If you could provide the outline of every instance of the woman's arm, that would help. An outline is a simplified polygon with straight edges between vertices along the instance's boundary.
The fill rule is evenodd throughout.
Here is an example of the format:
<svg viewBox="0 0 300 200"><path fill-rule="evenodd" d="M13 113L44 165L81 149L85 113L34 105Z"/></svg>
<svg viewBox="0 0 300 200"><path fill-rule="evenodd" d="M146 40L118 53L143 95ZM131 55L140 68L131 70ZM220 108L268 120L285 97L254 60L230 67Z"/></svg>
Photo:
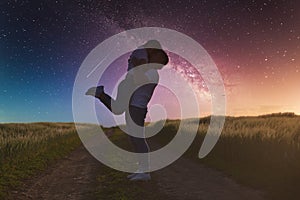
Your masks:
<svg viewBox="0 0 300 200"><path fill-rule="evenodd" d="M146 59L142 59L132 58L132 63L134 66L134 68L129 72L130 74L128 75L132 76L134 83L135 84L139 84L144 82L146 77L144 73L146 71L142 69L143 68L148 66L140 66L142 65L147 64L147 60ZM139 66L143 67L141 68L135 68Z"/></svg>

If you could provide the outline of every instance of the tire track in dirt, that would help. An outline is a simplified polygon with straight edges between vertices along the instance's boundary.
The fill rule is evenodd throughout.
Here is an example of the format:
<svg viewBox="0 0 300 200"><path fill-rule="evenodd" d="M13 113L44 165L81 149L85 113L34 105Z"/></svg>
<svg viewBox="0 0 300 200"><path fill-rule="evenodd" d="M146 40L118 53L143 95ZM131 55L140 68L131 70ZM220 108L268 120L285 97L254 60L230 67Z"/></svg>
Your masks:
<svg viewBox="0 0 300 200"><path fill-rule="evenodd" d="M96 198L92 195L95 193L97 182L96 178L97 171L101 165L96 159L91 156L83 146L81 146L70 154L70 155L59 161L49 168L44 172L30 180L25 182L21 188L23 188L19 191L13 191L9 198L9 199L20 200L38 199L49 200L61 200L65 199L76 200L92 200Z"/></svg>
<svg viewBox="0 0 300 200"><path fill-rule="evenodd" d="M262 192L238 184L233 180L227 177L220 172L206 167L201 164L195 163L185 158L181 158L166 168L154 173L156 179L158 183L161 190L173 199L198 200L264 200Z"/></svg>

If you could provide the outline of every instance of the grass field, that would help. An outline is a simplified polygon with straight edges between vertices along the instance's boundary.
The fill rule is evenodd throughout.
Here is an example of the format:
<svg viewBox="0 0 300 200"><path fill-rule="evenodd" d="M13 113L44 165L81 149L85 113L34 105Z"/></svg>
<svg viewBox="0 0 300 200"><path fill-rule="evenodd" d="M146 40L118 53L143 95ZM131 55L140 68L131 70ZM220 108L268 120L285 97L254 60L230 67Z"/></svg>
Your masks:
<svg viewBox="0 0 300 200"><path fill-rule="evenodd" d="M66 155L81 143L77 135L74 124L70 123L32 123L30 124L0 124L0 199L4 198L7 194L7 191L14 188L19 185L21 181L33 175L39 171L44 169L52 162Z"/></svg>
<svg viewBox="0 0 300 200"><path fill-rule="evenodd" d="M184 156L194 162L198 162L219 170L241 183L265 191L269 199L299 199L300 193L299 187L300 181L300 116L289 113L253 117L227 117L222 134L217 144L207 157L200 160L197 156L210 121L209 117L201 118L197 135L195 140ZM0 199L6 194L7 190L16 187L20 182L46 167L50 163L66 155L80 144L73 123L34 123L32 124L0 124ZM152 187L155 191L155 179L153 184L128 184L123 173L103 166L99 171L98 176L99 189L97 193L98 199L137 199L141 196L157 199L163 194L155 193L149 194L147 188ZM167 120L163 129L156 135L151 138L150 142L158 143L163 146L172 140L179 126L180 120ZM114 133L111 138L116 144L126 149L130 149L130 145L122 132L117 128L112 128ZM199 125L191 119L191 126Z"/></svg>
<svg viewBox="0 0 300 200"><path fill-rule="evenodd" d="M240 183L264 191L268 199L299 199L300 193L299 189L300 179L300 116L293 115L292 113L284 113L253 117L226 117L225 125L220 138L213 150L208 156L200 160L197 156L208 127L210 119L209 117L203 118L200 121L198 133L193 143L184 156L195 162L198 162L215 169L220 170ZM100 199L105 199L104 194L108 194L111 199L137 199L134 197L147 192L141 187L133 188L124 184L124 174L105 167L105 172L98 176L100 185L105 185L99 191ZM180 122L179 120L167 120L163 129L156 135L149 140L153 142L159 143L161 147L170 142L176 133ZM122 134L117 134L112 139L121 147L126 147ZM111 192L117 189L118 188L118 192ZM199 123L194 123L195 127Z"/></svg>
<svg viewBox="0 0 300 200"><path fill-rule="evenodd" d="M284 113L282 114L275 114L256 117L227 117L222 134L218 142L210 154L203 159L197 158L198 153L209 124L209 118L201 118L198 134L193 143L185 155L196 162L203 163L211 167L222 171L239 182L266 191L269 199L299 199L300 192L300 117L290 113ZM152 139L166 145L172 139L178 128L179 121L169 121L158 135Z"/></svg>

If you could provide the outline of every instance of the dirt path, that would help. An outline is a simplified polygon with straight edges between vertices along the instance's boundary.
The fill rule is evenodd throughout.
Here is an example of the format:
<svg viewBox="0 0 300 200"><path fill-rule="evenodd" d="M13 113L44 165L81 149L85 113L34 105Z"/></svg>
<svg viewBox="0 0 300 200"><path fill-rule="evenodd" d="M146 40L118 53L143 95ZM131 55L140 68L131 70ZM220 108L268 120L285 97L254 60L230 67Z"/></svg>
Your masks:
<svg viewBox="0 0 300 200"><path fill-rule="evenodd" d="M52 166L40 175L35 177L31 180L25 182L23 186L21 191L13 191L10 199L19 200L39 199L48 200L91 200L95 199L93 195L95 192L97 183L96 178L97 170L100 166L100 163L95 159L87 152L83 146L77 149L68 156Z"/></svg>
<svg viewBox="0 0 300 200"><path fill-rule="evenodd" d="M184 158L181 158L170 166L156 172L152 173L152 177L158 185L162 193L166 194L171 199L200 200L241 200L259 200L263 199L258 191L239 185L219 172L193 162ZM81 146L69 156L48 169L43 174L38 176L27 182L23 187L22 191L13 191L11 199L21 200L36 199L54 200L57 199L61 200L65 199L80 200L91 200L95 199L94 195L97 184L97 170L99 171L101 164L96 160Z"/></svg>
<svg viewBox="0 0 300 200"><path fill-rule="evenodd" d="M184 158L181 158L174 163L166 168L154 173L155 176L158 180L159 187L169 196L173 199L204 200L262 200L262 194L259 192L249 188L240 185L231 179L227 177L220 172L206 167L200 164L191 162L191 161Z"/></svg>

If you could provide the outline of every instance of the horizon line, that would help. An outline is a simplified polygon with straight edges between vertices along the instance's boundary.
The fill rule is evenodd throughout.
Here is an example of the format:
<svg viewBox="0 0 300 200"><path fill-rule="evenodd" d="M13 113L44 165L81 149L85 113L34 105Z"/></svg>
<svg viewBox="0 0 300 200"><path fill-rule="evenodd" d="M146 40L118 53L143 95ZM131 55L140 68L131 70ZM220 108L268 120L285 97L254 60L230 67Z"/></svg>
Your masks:
<svg viewBox="0 0 300 200"><path fill-rule="evenodd" d="M273 113L268 113L257 115L225 115L225 117L231 117L235 118L242 117L263 117L282 116L292 116L299 117L300 115L300 114L293 112L275 112ZM0 122L0 124L21 124L40 123L68 123L89 124L93 124L95 123L87 122L83 122L65 121L13 121L9 122ZM193 119L197 118L202 119L200 118L205 118L213 116L222 116L220 115L205 115L207 116L197 117L191 117L183 119L175 118L170 118L158 120L154 122L151 123L153 123L164 120L178 120ZM108 127L101 124L98 124L104 127ZM117 125L119 124L114 124L116 125L109 126L112 127ZM149 123L149 121L145 121L145 123ZM120 124L118 125L122 125L124 124Z"/></svg>

